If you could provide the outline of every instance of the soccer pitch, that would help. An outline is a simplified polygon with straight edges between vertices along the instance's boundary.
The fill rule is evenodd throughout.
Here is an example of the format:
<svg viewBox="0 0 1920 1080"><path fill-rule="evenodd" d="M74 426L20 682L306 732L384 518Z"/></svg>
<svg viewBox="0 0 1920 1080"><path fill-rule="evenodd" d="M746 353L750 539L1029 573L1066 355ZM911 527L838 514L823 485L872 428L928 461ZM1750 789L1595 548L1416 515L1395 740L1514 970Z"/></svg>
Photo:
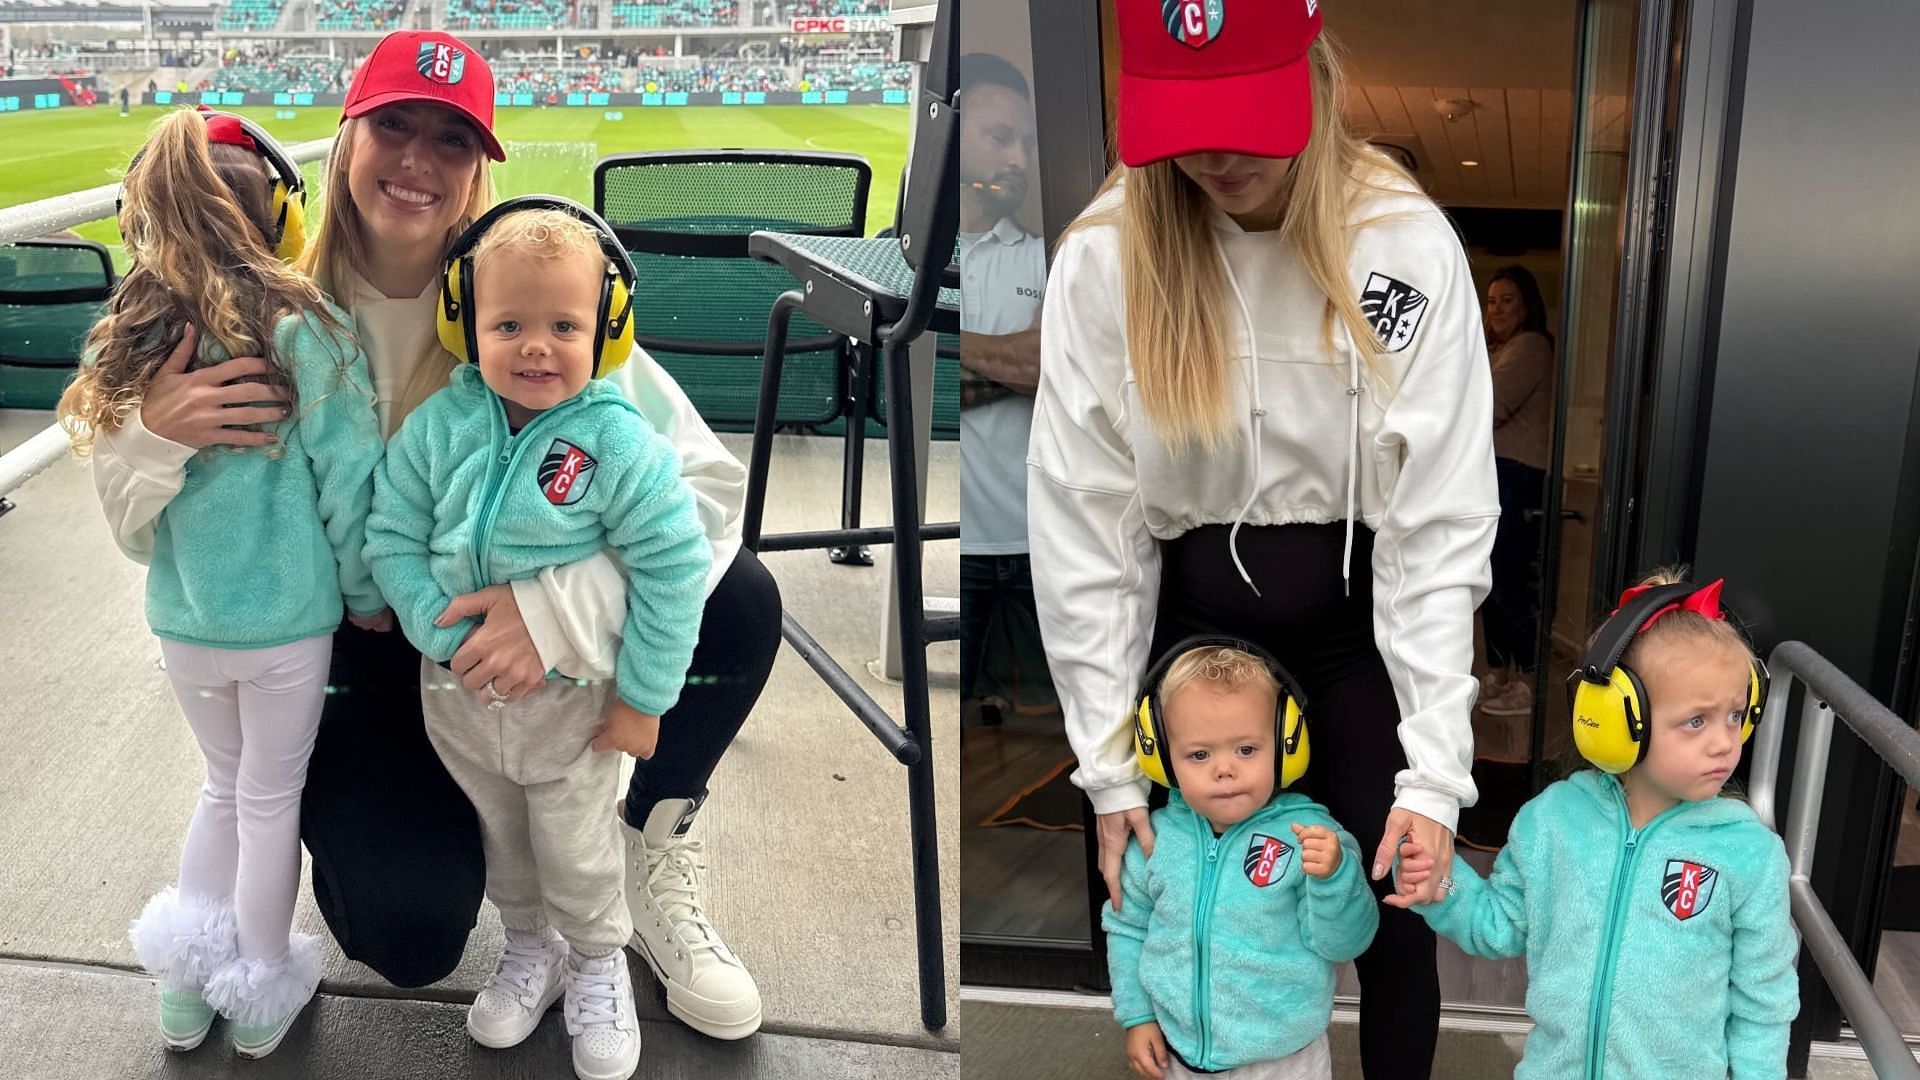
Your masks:
<svg viewBox="0 0 1920 1080"><path fill-rule="evenodd" d="M847 105L839 106L635 107L616 109L569 107L502 108L496 112L496 132L507 149L509 161L493 166L499 196L555 193L592 204L592 167L599 158L616 153L669 149L726 148L813 150L857 153L872 166L866 234L891 225L907 147L911 107L902 105ZM154 121L169 109L162 106L134 107L127 118L105 104L88 108L71 107L0 117L0 208L118 181ZM339 108L235 108L287 145L331 136L338 126ZM78 234L111 246L118 266L125 268L116 223L106 219L77 227ZM321 161L306 164L310 212L325 195L318 183Z"/></svg>

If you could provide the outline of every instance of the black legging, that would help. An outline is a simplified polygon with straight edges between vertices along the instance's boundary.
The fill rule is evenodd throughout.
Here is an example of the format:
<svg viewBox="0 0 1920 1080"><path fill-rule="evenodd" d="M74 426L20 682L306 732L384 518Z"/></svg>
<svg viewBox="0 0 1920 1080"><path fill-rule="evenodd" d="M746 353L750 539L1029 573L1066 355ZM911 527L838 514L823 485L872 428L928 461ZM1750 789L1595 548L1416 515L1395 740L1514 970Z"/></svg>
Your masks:
<svg viewBox="0 0 1920 1080"><path fill-rule="evenodd" d="M302 838L312 858L314 900L342 951L399 987L416 987L444 978L457 966L484 893L484 861L475 811L441 764L425 735L418 686L419 655L400 632L370 633L348 626L336 633L330 689L312 756L302 806ZM688 682L677 704L663 716L657 754L638 764L628 798L637 822L658 798L704 796L706 782L765 686L780 639L780 599L773 578L753 554L742 549L706 603Z"/></svg>
<svg viewBox="0 0 1920 1080"><path fill-rule="evenodd" d="M1545 471L1511 459L1495 458L1501 513L1490 558L1491 591L1481 610L1485 632L1489 664L1496 668L1510 667L1530 675L1536 666L1537 598L1533 580L1542 524L1537 518L1529 519L1529 514L1539 511L1544 495Z"/></svg>
<svg viewBox="0 0 1920 1080"><path fill-rule="evenodd" d="M1367 874L1393 803L1393 776L1407 766L1396 735L1399 713L1394 692L1374 639L1370 560L1373 536L1365 527L1356 528L1351 596L1342 595L1341 561L1345 524L1242 527L1237 550L1262 593L1258 598L1239 578L1229 551L1227 526L1204 526L1160 546L1163 569L1152 655L1156 658L1187 635L1226 634L1247 638L1271 651L1300 683L1309 703L1310 762L1297 789L1321 802L1358 843ZM1429 1076L1436 1044L1440 1005L1434 933L1416 913L1382 905L1375 942L1355 962L1363 989L1359 1030L1363 1071L1372 1080ZM1379 897L1393 888L1391 874L1370 885Z"/></svg>

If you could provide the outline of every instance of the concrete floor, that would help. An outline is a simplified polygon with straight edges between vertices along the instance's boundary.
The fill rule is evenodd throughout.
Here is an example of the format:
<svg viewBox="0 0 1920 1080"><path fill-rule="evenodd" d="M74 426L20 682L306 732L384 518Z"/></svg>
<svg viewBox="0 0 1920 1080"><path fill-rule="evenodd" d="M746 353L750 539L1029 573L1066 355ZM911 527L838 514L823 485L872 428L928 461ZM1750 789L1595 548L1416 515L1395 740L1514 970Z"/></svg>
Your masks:
<svg viewBox="0 0 1920 1080"><path fill-rule="evenodd" d="M1134 1076L1127 1065L1124 1037L1104 997L1076 999L1074 995L1054 994L1048 1007L979 999L962 1001L962 1014L969 1033L960 1073L965 1080L1126 1080ZM1467 1031L1442 1026L1432 1080L1483 1080L1511 1076L1524 1047L1526 1025L1523 1017L1519 1023L1497 1023L1506 1031ZM1336 1008L1329 1035L1336 1080L1360 1080L1357 1025L1352 1008ZM1875 1074L1866 1061L1837 1058L1838 1050L1818 1046L1807 1075L1814 1080L1870 1080ZM969 995L997 993L969 989Z"/></svg>
<svg viewBox="0 0 1920 1080"><path fill-rule="evenodd" d="M124 928L146 897L171 881L202 771L195 744L178 713L141 615L144 571L113 548L84 466L62 461L12 493L17 508L0 519L0 845L0 1062L0 1075L32 1078L222 1075L222 1051L212 1047L163 1061L154 1047L151 984L136 975ZM762 701L716 774L697 830L707 849L709 915L761 983L766 1032L743 1047L720 1047L670 1020L643 964L634 962L640 1009L651 1042L641 1076L712 1074L752 1077L956 1076L958 1068L957 648L949 643L931 649L949 1027L932 1033L919 1023L904 772L790 649L783 648ZM547 1076L568 1074L558 1011L516 1055L480 1055L467 1044L458 1009L479 989L502 943L496 915L487 907L456 973L421 991L399 991L328 945L321 1002L272 1072L249 1066L254 1076ZM767 556L790 611L889 709L898 712L899 690L872 676L888 550L877 546L875 568L834 567L820 551ZM838 518L839 442L783 436L775 453L767 531L833 527ZM931 453L928 517L957 517L958 444L941 443ZM863 524L889 521L884 443L868 447ZM952 597L958 590L957 543L927 547L927 591ZM0 410L0 453L48 424L50 413ZM303 888L295 925L324 937L325 929ZM748 438L724 436L743 461Z"/></svg>

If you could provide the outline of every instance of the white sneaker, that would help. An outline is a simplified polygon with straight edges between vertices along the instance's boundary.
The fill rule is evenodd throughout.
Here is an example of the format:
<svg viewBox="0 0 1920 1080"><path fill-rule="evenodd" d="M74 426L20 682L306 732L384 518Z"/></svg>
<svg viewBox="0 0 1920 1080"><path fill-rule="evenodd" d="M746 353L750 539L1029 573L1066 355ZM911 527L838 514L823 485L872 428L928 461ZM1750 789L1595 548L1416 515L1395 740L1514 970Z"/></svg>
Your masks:
<svg viewBox="0 0 1920 1080"><path fill-rule="evenodd" d="M1482 703L1490 702L1506 690L1510 683L1509 673L1503 668L1493 668L1478 677L1479 689L1478 701Z"/></svg>
<svg viewBox="0 0 1920 1080"><path fill-rule="evenodd" d="M690 799L666 799L655 805L640 831L621 821L627 851L628 899L634 930L632 945L665 988L668 1011L694 1029L715 1039L743 1039L758 1030L762 1019L761 1000L754 978L720 938L703 912L700 895L705 870L701 844L685 837L699 803Z"/></svg>
<svg viewBox="0 0 1920 1080"><path fill-rule="evenodd" d="M538 932L506 930L506 946L488 981L468 1011L467 1028L474 1041L489 1048L502 1049L518 1045L535 1030L544 1014L562 994L568 945L551 927Z"/></svg>
<svg viewBox="0 0 1920 1080"><path fill-rule="evenodd" d="M638 1068L641 1042L630 977L624 953L617 950L604 957L592 958L570 951L565 962L565 1022L572 1039L572 1062L578 1080L628 1080Z"/></svg>
<svg viewBox="0 0 1920 1080"><path fill-rule="evenodd" d="M1481 706L1482 711L1489 716L1512 716L1528 714L1533 710L1534 697L1531 685L1524 680L1516 680L1508 685L1505 689L1493 698L1484 702Z"/></svg>

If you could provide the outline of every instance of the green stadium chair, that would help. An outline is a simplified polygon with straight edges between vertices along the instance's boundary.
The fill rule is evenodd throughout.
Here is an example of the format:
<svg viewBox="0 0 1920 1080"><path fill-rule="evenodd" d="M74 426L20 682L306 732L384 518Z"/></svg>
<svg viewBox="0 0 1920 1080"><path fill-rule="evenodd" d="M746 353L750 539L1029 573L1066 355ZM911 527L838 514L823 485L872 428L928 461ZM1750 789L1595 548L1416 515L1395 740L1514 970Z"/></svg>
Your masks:
<svg viewBox="0 0 1920 1080"><path fill-rule="evenodd" d="M635 292L636 341L674 377L704 419L716 430L751 431L758 409L762 353L774 300L792 284L789 273L749 257L748 235L768 229L822 237L858 239L865 218L872 171L865 159L850 154L765 150L626 153L603 159L595 169L595 209L608 221L632 256L638 277ZM849 348L846 338L804 319L783 353L787 379L774 414L778 424L810 428L866 414L871 349ZM858 528L864 440L849 432L844 439L842 523L846 528ZM835 562L871 564L871 557L857 547L829 552Z"/></svg>
<svg viewBox="0 0 1920 1080"><path fill-rule="evenodd" d="M890 716L795 619L783 611L783 637L907 770L921 1016L929 1030L947 1024L926 648L932 643L958 639L957 616L927 617L923 601L922 546L925 540L958 538L959 523L922 524L912 420L909 345L926 331L958 333L958 273L952 259L958 236L958 42L956 0L937 0L926 76L914 112L916 126L909 177L895 239L830 236L786 230L756 232L748 242L752 256L783 266L799 284L779 295L769 319L743 524L743 544L756 552L892 542L894 591L898 609L904 724ZM865 346L881 349L887 388L892 526L884 528L762 535L776 417L788 368L784 355L790 324L800 313Z"/></svg>
<svg viewBox="0 0 1920 1080"><path fill-rule="evenodd" d="M110 255L102 244L77 239L33 239L0 246L0 408L52 409L78 367L84 343L115 285Z"/></svg>

